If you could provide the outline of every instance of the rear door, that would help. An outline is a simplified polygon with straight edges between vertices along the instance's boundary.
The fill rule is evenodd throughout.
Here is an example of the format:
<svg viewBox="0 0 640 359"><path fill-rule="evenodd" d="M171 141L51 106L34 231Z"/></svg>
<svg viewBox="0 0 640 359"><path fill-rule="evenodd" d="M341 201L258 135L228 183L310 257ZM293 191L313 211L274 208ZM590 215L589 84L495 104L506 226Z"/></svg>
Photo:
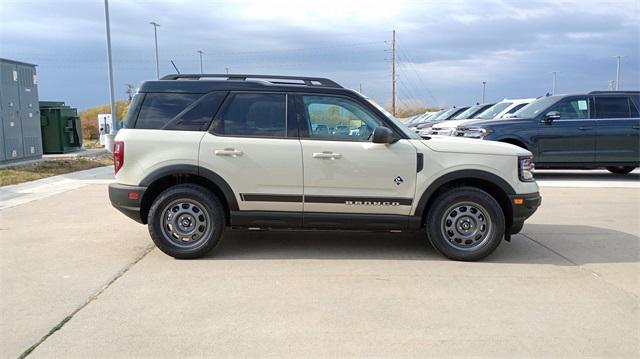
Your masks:
<svg viewBox="0 0 640 359"><path fill-rule="evenodd" d="M248 92L231 92L215 117L211 130L205 134L201 142L199 160L200 166L212 171L227 181L233 191L241 211L285 211L302 212L302 164L301 145L297 135L297 124L287 120L287 95L280 93Z"/></svg>
<svg viewBox="0 0 640 359"><path fill-rule="evenodd" d="M640 161L640 140L639 136L640 120L638 110L632 100L627 96L597 96L595 99L595 114L597 121L596 162L636 162Z"/></svg>
<svg viewBox="0 0 640 359"><path fill-rule="evenodd" d="M559 101L541 114L538 126L538 147L539 155L538 162L547 163L593 163L595 159L595 144L596 134L595 121L590 119L592 104L590 96L573 96ZM541 117L552 111L558 112L561 118L546 122Z"/></svg>
<svg viewBox="0 0 640 359"><path fill-rule="evenodd" d="M349 213L409 215L415 192L417 152L414 146L405 139L392 144L377 144L371 142L371 134L376 127L384 125L384 121L374 112L366 106L351 98L338 96L301 95L296 98L301 130L302 157L304 168L304 201L305 225L309 225L307 221L308 214L315 212L328 213ZM350 129L348 133L334 133L317 130L326 127L346 126Z"/></svg>

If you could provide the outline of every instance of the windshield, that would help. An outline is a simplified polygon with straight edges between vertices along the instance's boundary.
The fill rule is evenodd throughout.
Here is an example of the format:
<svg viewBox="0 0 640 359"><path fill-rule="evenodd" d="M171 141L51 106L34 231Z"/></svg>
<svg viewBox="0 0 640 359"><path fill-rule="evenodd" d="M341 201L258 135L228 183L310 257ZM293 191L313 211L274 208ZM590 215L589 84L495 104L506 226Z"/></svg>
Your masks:
<svg viewBox="0 0 640 359"><path fill-rule="evenodd" d="M481 112L483 113L475 118L479 119L492 119L512 104L512 102L499 102L483 112Z"/></svg>
<svg viewBox="0 0 640 359"><path fill-rule="evenodd" d="M515 112L512 117L527 118L531 118L535 117L544 111L548 108L555 103L560 100L560 97L551 96L540 98L532 102L528 105Z"/></svg>
<svg viewBox="0 0 640 359"><path fill-rule="evenodd" d="M403 123L396 118L390 113L385 109L377 103L371 99L363 96L365 100L366 100L370 103L380 111L394 123L399 130L400 130L411 139L419 139L420 137L412 131Z"/></svg>
<svg viewBox="0 0 640 359"><path fill-rule="evenodd" d="M443 120L447 118L460 109L454 107L443 112L437 116L432 116L429 120L429 122L435 121L439 121Z"/></svg>
<svg viewBox="0 0 640 359"><path fill-rule="evenodd" d="M481 105L474 105L461 113L452 118L453 120L466 119L470 118L471 115L480 108L483 106Z"/></svg>

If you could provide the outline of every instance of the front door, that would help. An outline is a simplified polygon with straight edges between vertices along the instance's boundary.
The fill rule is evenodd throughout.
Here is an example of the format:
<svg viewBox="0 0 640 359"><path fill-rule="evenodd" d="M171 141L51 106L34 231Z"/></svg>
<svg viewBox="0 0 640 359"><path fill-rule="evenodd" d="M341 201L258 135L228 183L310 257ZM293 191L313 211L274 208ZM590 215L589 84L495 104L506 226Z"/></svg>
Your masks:
<svg viewBox="0 0 640 359"><path fill-rule="evenodd" d="M203 137L199 152L199 162L201 166L214 172L227 181L234 193L241 211L281 211L302 212L302 159L300 142L297 136L297 130L292 135L287 129L286 95L265 93L232 93L227 98L215 119L211 131Z"/></svg>
<svg viewBox="0 0 640 359"><path fill-rule="evenodd" d="M595 121L590 119L590 112L591 102L589 96L578 96L564 99L549 108L543 115L554 110L560 114L560 118L546 122L541 117L538 126L538 150L539 156L536 162L547 163L592 163L595 159L595 146L596 130Z"/></svg>
<svg viewBox="0 0 640 359"><path fill-rule="evenodd" d="M305 223L308 214L313 212L409 215L415 193L416 171L416 148L406 140L400 140L392 144L377 144L371 142L371 134L376 127L385 125L383 120L365 106L350 98L329 96L301 95L298 99L298 113L301 130L302 157L304 169L304 201Z"/></svg>

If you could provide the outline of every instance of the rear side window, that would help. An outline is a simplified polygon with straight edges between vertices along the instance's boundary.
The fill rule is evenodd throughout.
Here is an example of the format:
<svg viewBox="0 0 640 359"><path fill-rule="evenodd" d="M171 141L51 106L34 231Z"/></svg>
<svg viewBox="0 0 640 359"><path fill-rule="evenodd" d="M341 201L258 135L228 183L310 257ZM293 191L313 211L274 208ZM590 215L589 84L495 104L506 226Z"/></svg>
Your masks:
<svg viewBox="0 0 640 359"><path fill-rule="evenodd" d="M206 130L212 120L214 115L224 98L226 92L213 92L204 96L173 118L163 129L172 130L195 131L201 131Z"/></svg>
<svg viewBox="0 0 640 359"><path fill-rule="evenodd" d="M146 93L136 121L135 128L140 129L161 129L172 119L194 102L204 95L200 94L166 93Z"/></svg>
<svg viewBox="0 0 640 359"><path fill-rule="evenodd" d="M286 137L286 127L285 94L263 94L239 93L230 95L223 110L221 115L217 117L214 132L221 135L253 137Z"/></svg>
<svg viewBox="0 0 640 359"><path fill-rule="evenodd" d="M596 118L629 118L630 116L629 101L627 97L596 97Z"/></svg>

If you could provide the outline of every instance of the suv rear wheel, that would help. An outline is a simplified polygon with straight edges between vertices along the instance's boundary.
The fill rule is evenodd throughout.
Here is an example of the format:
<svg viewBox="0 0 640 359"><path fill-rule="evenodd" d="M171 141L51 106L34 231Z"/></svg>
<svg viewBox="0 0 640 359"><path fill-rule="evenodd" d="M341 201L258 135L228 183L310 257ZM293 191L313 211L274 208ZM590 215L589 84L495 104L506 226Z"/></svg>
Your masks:
<svg viewBox="0 0 640 359"><path fill-rule="evenodd" d="M632 166L612 166L610 167L606 167L606 169L612 173L617 174L627 174L631 172L636 168Z"/></svg>
<svg viewBox="0 0 640 359"><path fill-rule="evenodd" d="M212 250L218 243L224 230L225 218L224 209L217 197L211 192L203 187L191 184L182 184L171 187L160 193L151 206L148 219L148 227L151 237L158 248L170 256L181 259L197 258L203 256Z"/></svg>
<svg viewBox="0 0 640 359"><path fill-rule="evenodd" d="M435 249L450 259L466 261L473 261L481 259L489 255L498 247L504 235L505 227L504 213L496 200L486 192L472 187L458 187L439 196L435 201L427 214L426 223L427 238Z"/></svg>

